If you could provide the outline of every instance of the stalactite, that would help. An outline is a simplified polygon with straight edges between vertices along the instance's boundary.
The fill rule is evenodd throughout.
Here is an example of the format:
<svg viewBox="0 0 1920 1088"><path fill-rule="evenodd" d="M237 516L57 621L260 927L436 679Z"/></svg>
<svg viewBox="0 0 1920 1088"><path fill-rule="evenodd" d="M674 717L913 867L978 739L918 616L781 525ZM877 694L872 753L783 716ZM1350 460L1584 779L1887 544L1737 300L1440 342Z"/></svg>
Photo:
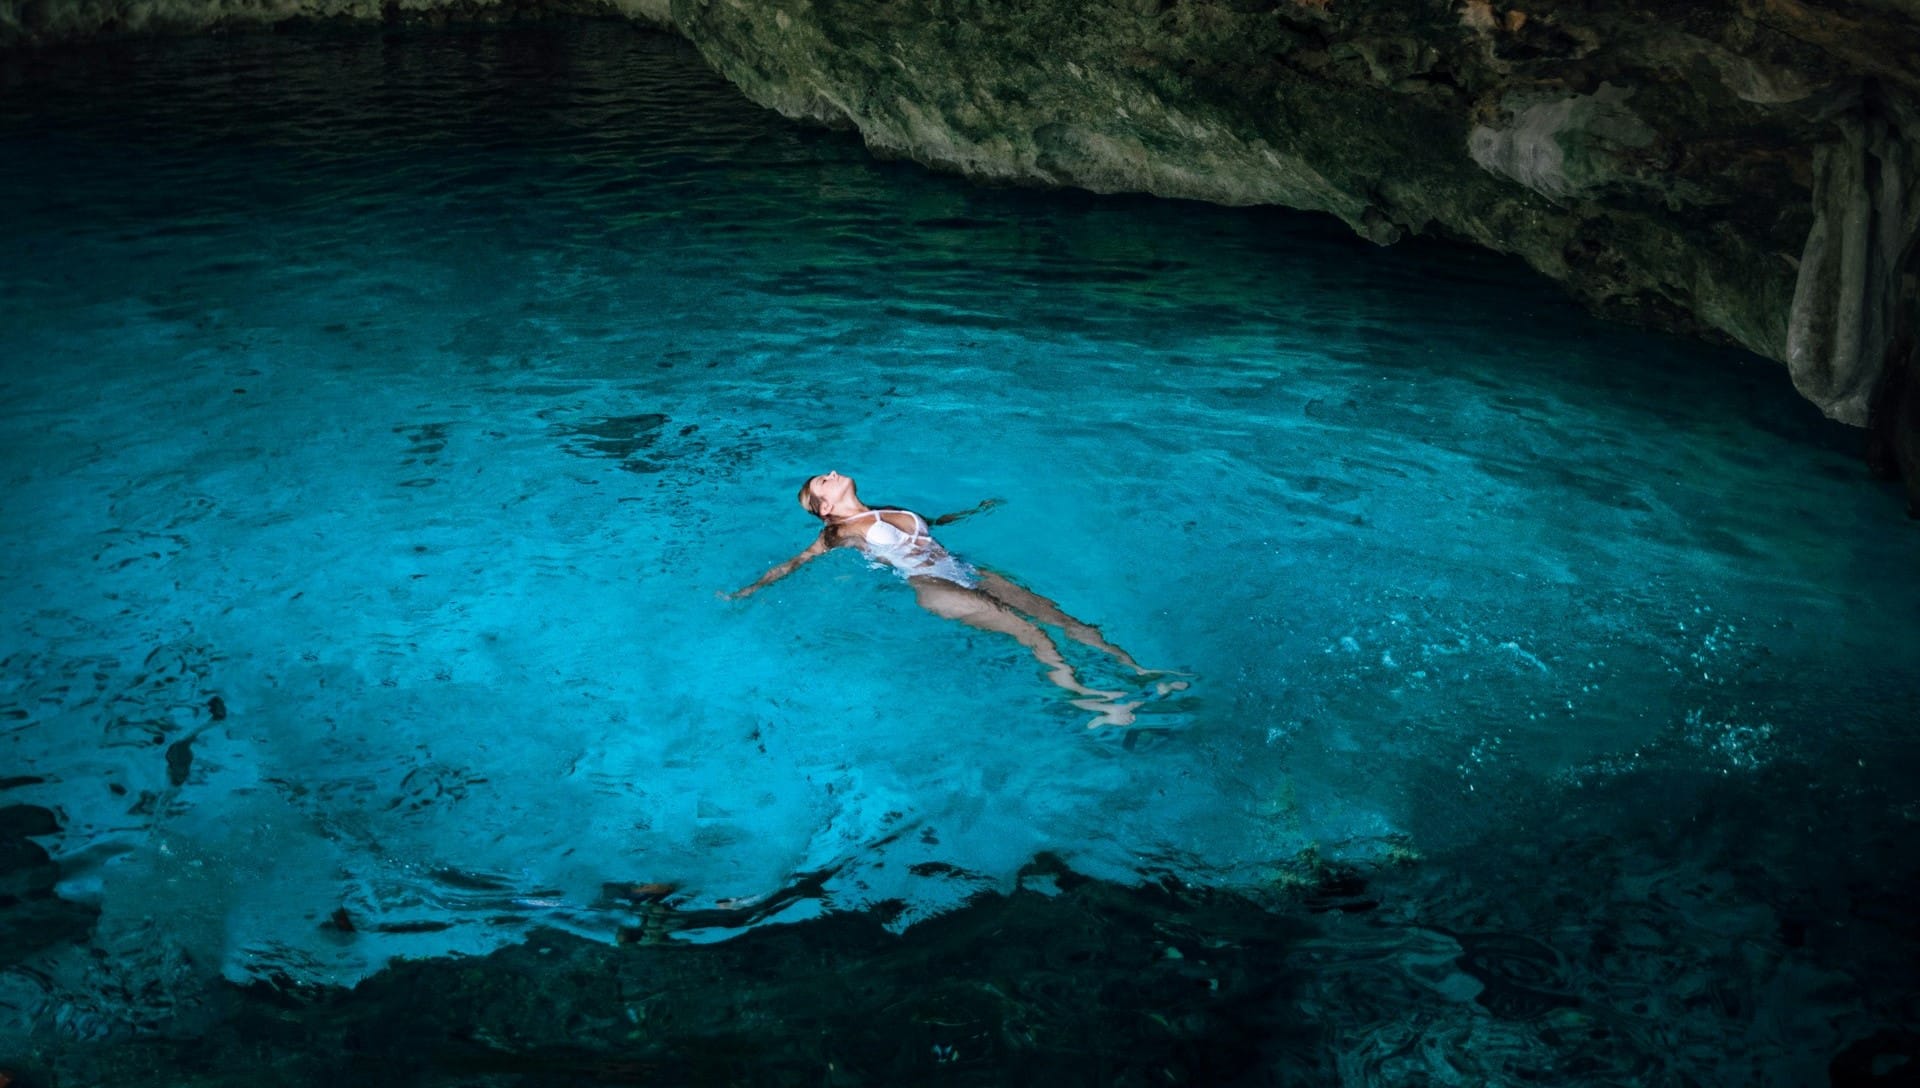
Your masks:
<svg viewBox="0 0 1920 1088"><path fill-rule="evenodd" d="M1869 106L1839 121L1840 139L1816 151L1813 199L1816 217L1802 253L1790 317L1787 362L1796 387L1832 417L1858 426L1867 423L1869 400L1895 335L1896 313L1913 306L1911 277L1902 276L1902 262L1910 259L1920 227L1920 178L1909 133L1915 129L1895 114Z"/></svg>

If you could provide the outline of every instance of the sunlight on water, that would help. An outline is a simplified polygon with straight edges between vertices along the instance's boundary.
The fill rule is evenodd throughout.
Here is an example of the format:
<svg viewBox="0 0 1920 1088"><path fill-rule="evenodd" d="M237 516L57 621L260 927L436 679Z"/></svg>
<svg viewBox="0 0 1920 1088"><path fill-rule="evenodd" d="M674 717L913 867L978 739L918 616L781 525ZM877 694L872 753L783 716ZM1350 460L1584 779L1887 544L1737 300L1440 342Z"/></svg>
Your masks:
<svg viewBox="0 0 1920 1088"><path fill-rule="evenodd" d="M983 189L870 160L851 137L797 129L739 102L681 45L608 27L564 35L270 38L138 46L98 56L94 84L29 71L0 97L0 338L4 399L4 763L38 781L9 794L60 811L64 894L102 904L99 942L131 978L217 965L228 975L354 980L392 955L491 949L541 923L608 937L635 920L624 886L671 883L700 940L827 909L876 908L903 926L1009 880L1040 850L1093 875L1269 887L1297 860L1459 849L1631 773L1758 774L1782 760L1872 756L1917 703L1911 639L1920 593L1894 500L1862 478L1850 433L1826 428L1774 365L1595 322L1503 260L1427 245L1375 250L1318 219L1172 203ZM1048 594L1148 664L1195 674L1190 690L1147 699L1132 730L1096 730L1016 644L927 616L898 579L841 551L744 602L718 599L812 539L794 488L829 467L857 476L867 499L936 514L998 497L1005 505L937 532L953 552ZM1405 1052L1382 1036L1355 1050L1356 1075L1390 1075ZM1069 648L1091 683L1140 686L1093 652Z"/></svg>

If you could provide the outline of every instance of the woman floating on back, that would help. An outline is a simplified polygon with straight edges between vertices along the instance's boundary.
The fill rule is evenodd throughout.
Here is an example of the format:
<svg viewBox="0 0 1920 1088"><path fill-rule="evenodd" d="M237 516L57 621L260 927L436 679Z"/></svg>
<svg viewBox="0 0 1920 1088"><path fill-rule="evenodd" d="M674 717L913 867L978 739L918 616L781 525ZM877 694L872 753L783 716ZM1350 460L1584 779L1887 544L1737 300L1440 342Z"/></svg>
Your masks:
<svg viewBox="0 0 1920 1088"><path fill-rule="evenodd" d="M918 603L930 612L984 630L1006 634L1028 648L1046 668L1050 681L1081 698L1075 704L1101 713L1091 725L1130 725L1137 702L1120 702L1123 692L1097 690L1083 685L1042 623L1058 626L1069 638L1108 654L1140 676L1165 675L1140 666L1129 653L1107 641L1098 629L1067 614L1054 602L990 571L982 571L948 553L930 534L930 522L910 509L868 507L858 498L853 479L834 472L812 477L799 490L800 505L823 522L821 533L806 549L768 571L755 582L727 596L736 599L749 596L836 547L856 547L873 560L895 567L914 588ZM933 518L932 525L948 524L998 504L989 499L974 508ZM1168 681L1156 685L1161 694L1186 688L1184 681Z"/></svg>

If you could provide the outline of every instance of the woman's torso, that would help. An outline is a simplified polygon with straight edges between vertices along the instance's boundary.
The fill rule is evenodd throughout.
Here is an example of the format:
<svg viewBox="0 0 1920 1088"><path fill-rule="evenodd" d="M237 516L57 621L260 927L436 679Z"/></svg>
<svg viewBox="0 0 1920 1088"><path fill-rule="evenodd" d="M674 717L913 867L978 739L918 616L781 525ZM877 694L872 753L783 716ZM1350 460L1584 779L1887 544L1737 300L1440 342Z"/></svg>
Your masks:
<svg viewBox="0 0 1920 1088"><path fill-rule="evenodd" d="M832 523L839 533L836 544L857 547L872 560L892 567L907 577L928 576L941 578L970 588L977 582L977 575L969 565L953 557L931 535L926 520L913 511L893 508L871 508Z"/></svg>

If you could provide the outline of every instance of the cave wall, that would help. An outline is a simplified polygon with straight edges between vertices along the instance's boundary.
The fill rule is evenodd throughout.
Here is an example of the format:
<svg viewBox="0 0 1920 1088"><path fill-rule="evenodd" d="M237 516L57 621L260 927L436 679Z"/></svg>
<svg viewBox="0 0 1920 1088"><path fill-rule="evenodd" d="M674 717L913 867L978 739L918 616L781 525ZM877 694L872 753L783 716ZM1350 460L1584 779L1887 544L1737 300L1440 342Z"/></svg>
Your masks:
<svg viewBox="0 0 1920 1088"><path fill-rule="evenodd" d="M37 48L104 37L156 34L176 34L305 22L396 23L438 24L453 21L496 21L544 15L610 15L661 28L669 26L669 0L0 0L0 51Z"/></svg>
<svg viewBox="0 0 1920 1088"><path fill-rule="evenodd" d="M400 21L499 17L547 10L599 10L677 30L750 97L789 116L856 128L874 151L987 180L1149 193L1233 204L1276 204L1331 213L1382 245L1415 233L1455 238L1519 256L1604 314L1741 345L1785 364L1798 389L1833 418L1864 425L1889 347L1917 325L1915 241L1920 224L1920 0L1744 0L1712 5L1614 0L1501 7L1485 0L291 0L0 0L0 49L96 35L317 18Z"/></svg>
<svg viewBox="0 0 1920 1088"><path fill-rule="evenodd" d="M671 20L715 66L756 100L791 116L855 126L874 150L982 178L1152 193L1235 204L1271 203L1329 212L1381 244L1415 232L1456 238L1520 256L1605 314L1737 343L1786 364L1798 388L1832 417L1862 425L1883 355L1915 307L1909 268L1920 218L1920 0L1843 5L1757 0L1737 4L1545 3L1503 9L1483 0L1407 3L1337 0L672 0Z"/></svg>

